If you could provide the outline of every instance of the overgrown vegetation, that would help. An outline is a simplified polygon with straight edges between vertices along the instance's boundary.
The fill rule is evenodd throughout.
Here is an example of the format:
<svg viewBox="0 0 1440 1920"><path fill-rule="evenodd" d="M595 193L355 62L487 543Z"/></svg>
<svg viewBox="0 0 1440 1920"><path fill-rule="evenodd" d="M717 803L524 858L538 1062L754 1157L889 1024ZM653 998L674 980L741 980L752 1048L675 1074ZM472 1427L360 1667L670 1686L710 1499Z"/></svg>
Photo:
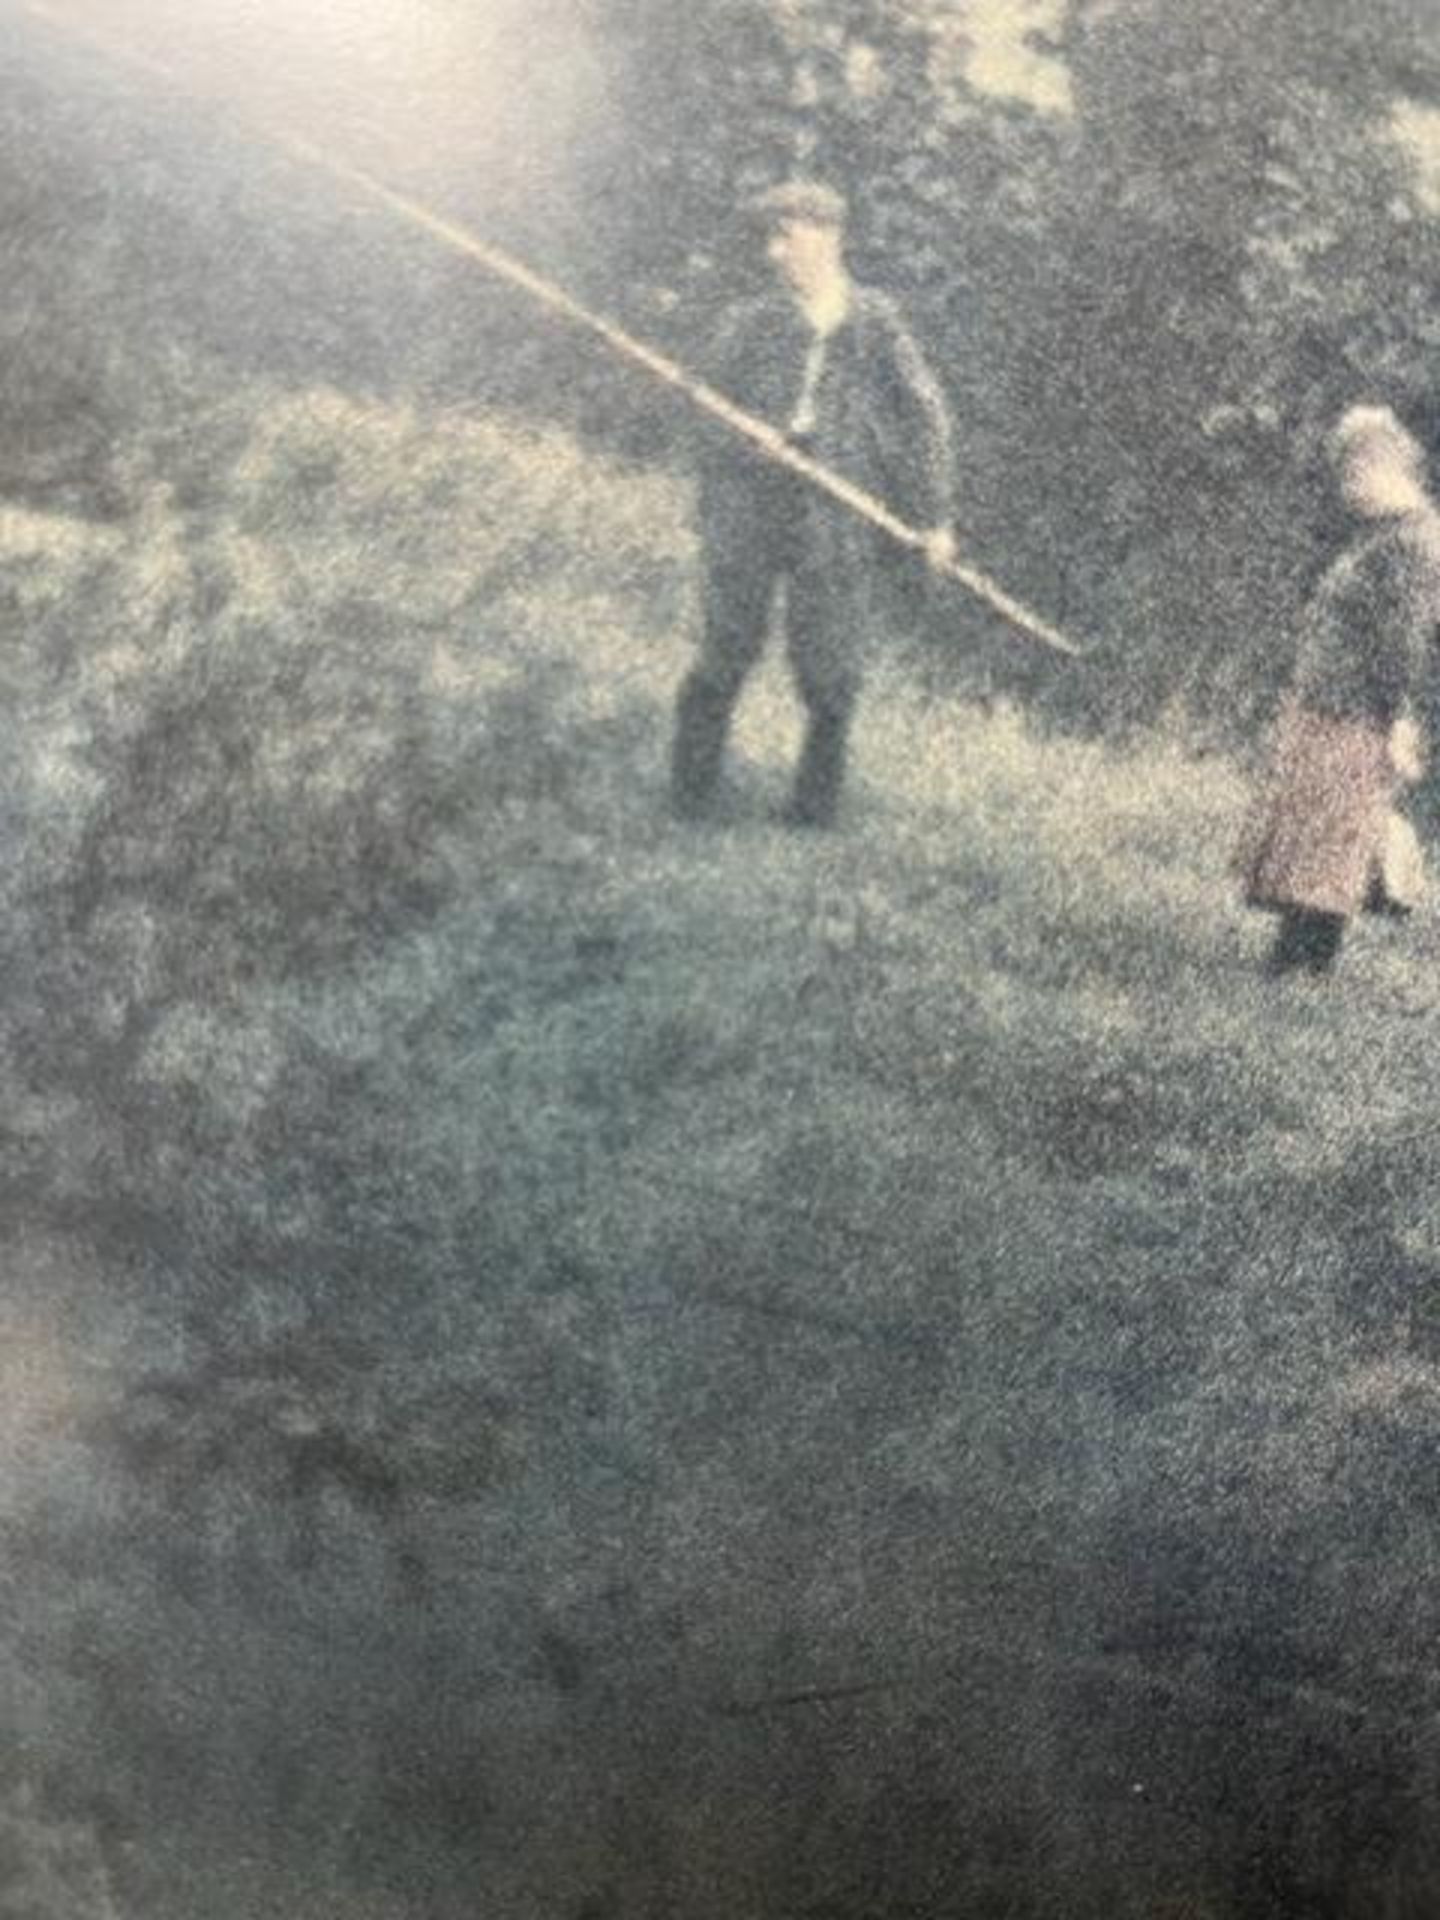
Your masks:
<svg viewBox="0 0 1440 1920"><path fill-rule="evenodd" d="M28 1774L118 1838L201 1830L304 1861L336 1890L377 1877L429 1913L465 1880L517 1915L614 1883L627 1911L778 1911L903 1912L944 1895L1049 1913L1063 1867L1066 1911L1153 1912L1162 1891L1205 1885L1225 1913L1245 1849L1359 1911L1376 1883L1355 1848L1385 1809L1385 1871L1430 1843L1404 1809L1429 1763L1413 1689L1428 1686L1434 1258L1424 1056L1393 1037L1431 935L1367 929L1327 1001L1270 998L1222 868L1243 785L1177 744L1125 753L1037 736L1019 714L926 702L899 676L876 688L850 830L815 849L760 823L793 741L783 682L759 686L746 716L734 826L682 835L663 819L664 707L690 617L684 497L535 432L310 393L238 392L203 515L154 498L124 547L78 521L11 512L0 533L35 614L8 794L31 828L5 879L14 1310L6 1370L20 1385L4 1525L17 1567L9 1688ZM1026 1869L999 1835L1108 1801L1091 1772L1157 1737L1168 1803L1129 1824L1123 1874L1074 1833ZM933 1764L991 1769L943 1833L901 1759L935 1696L951 1729ZM783 1711L786 1696L876 1686L891 1759L850 1740L879 1705ZM1312 1832L1308 1752L1361 1824ZM545 552L506 590L515 541L539 524ZM783 1750L789 1778L759 1826L761 1784ZM979 1671L990 1707L967 1735L961 1703ZM1354 1700L1381 1715L1355 1759ZM165 636L142 651L119 608ZM444 519L392 509L435 493ZM1250 1798L1209 1800L1238 1769Z"/></svg>

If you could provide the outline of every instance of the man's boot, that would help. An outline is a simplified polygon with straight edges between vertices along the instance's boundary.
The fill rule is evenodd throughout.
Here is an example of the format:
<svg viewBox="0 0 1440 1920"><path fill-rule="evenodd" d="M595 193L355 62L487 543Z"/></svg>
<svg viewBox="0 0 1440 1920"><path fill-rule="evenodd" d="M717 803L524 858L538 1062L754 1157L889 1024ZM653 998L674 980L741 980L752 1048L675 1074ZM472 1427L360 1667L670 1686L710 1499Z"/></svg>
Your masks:
<svg viewBox="0 0 1440 1920"><path fill-rule="evenodd" d="M710 810L719 780L733 702L727 689L718 688L707 675L692 671L683 686L677 704L671 766L671 808L677 819L692 820L703 818Z"/></svg>
<svg viewBox="0 0 1440 1920"><path fill-rule="evenodd" d="M812 713L790 800L781 818L793 827L824 829L834 824L846 768L849 724L849 714Z"/></svg>

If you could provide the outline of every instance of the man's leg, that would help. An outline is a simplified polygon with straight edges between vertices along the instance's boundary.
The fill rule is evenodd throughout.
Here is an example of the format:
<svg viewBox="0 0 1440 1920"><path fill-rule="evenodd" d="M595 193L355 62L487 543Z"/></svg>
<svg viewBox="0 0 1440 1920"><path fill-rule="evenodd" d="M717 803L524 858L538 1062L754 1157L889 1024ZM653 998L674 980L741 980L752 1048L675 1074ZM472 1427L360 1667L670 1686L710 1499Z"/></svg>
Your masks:
<svg viewBox="0 0 1440 1920"><path fill-rule="evenodd" d="M709 560L704 590L704 628L699 659L684 680L677 701L671 772L672 809L682 818L699 818L707 811L718 785L731 718L746 678L763 650L767 620L777 577L772 558L762 550L748 557Z"/></svg>
<svg viewBox="0 0 1440 1920"><path fill-rule="evenodd" d="M834 823L847 767L849 734L857 691L852 687L842 693L831 687L819 698L807 697L808 718L806 735L785 817L788 824L803 827L827 828Z"/></svg>
<svg viewBox="0 0 1440 1920"><path fill-rule="evenodd" d="M851 621L864 615L862 609L845 605L833 579L802 569L790 580L787 611L787 639L797 685L807 712L807 731L785 819L792 825L824 828L833 824L845 778L850 730L860 688L860 643Z"/></svg>

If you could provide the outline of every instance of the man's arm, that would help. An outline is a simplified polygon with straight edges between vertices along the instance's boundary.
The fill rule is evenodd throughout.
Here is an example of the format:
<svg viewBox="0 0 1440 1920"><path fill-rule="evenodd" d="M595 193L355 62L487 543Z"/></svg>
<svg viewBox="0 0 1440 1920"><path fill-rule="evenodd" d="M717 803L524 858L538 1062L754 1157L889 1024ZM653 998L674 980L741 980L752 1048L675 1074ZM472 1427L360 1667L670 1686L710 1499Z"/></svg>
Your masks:
<svg viewBox="0 0 1440 1920"><path fill-rule="evenodd" d="M747 377L755 348L757 302L741 301L725 306L706 328L697 328L690 369L705 386L735 404L745 405ZM734 471L742 451L733 432L703 413L692 412L685 435L700 474L719 477Z"/></svg>
<svg viewBox="0 0 1440 1920"><path fill-rule="evenodd" d="M888 337L892 400L898 411L899 451L910 471L911 510L929 535L925 549L933 564L944 564L954 556L954 442L949 407L941 382L896 308L887 300L881 308Z"/></svg>
<svg viewBox="0 0 1440 1920"><path fill-rule="evenodd" d="M755 300L740 300L725 307L716 322L703 337L699 352L698 372L705 383L734 401L743 386L747 360L753 351L759 306Z"/></svg>

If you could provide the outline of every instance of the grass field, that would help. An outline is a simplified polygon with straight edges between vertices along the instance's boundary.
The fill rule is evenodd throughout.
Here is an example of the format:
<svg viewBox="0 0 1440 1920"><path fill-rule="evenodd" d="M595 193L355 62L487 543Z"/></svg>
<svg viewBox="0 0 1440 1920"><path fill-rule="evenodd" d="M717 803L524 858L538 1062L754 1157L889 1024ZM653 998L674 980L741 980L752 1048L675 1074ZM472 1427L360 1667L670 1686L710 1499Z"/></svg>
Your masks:
<svg viewBox="0 0 1440 1920"><path fill-rule="evenodd" d="M286 1912L366 1886L395 1913L738 1914L1389 1912L1431 1869L1436 1347L1430 922L1362 928L1331 988L1280 991L1257 977L1264 930L1236 908L1224 865L1245 795L1238 773L1171 740L1117 752L876 680L845 831L817 841L769 826L798 725L778 662L746 702L726 822L677 829L662 806L668 703L694 621L685 493L516 424L261 384L233 392L116 521L6 507L0 537L13 629L4 806L16 829L4 878L8 1318L3 1367L10 1636L4 1676L16 1774L97 1833L122 1907L185 1911L198 1840L228 1867L206 1910Z"/></svg>

